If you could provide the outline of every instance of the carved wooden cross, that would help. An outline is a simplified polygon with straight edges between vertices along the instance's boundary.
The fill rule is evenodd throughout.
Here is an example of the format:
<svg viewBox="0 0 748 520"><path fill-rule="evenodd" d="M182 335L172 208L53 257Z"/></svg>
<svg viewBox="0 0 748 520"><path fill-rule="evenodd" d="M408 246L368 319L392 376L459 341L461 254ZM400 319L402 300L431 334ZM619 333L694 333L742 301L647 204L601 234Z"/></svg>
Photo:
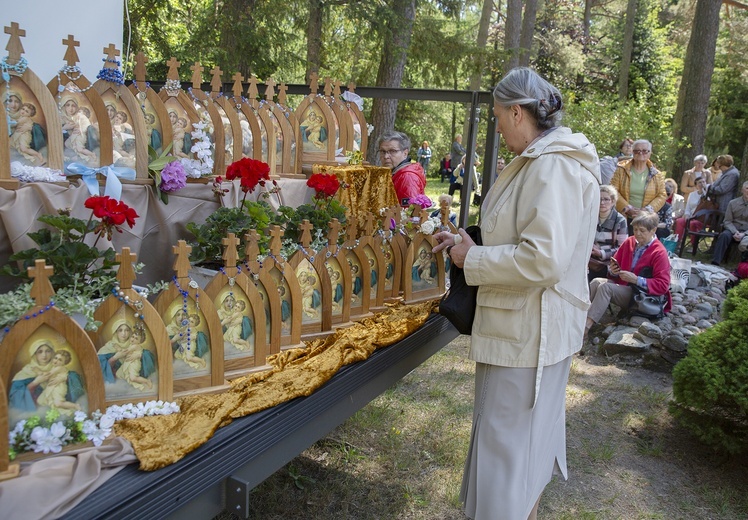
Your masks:
<svg viewBox="0 0 748 520"><path fill-rule="evenodd" d="M442 200L440 204L441 220L443 226L447 226L449 221L449 213L450 211L449 202L446 198Z"/></svg>
<svg viewBox="0 0 748 520"><path fill-rule="evenodd" d="M62 43L67 46L67 49L64 58L65 61L68 66L75 66L79 61L79 57L77 53L76 47L80 46L80 42L75 40L73 35L69 34L67 38L62 40Z"/></svg>
<svg viewBox="0 0 748 520"><path fill-rule="evenodd" d="M231 77L234 81L232 89L233 94L236 104L240 102L243 91L242 83L244 79L243 75L239 72L237 72Z"/></svg>
<svg viewBox="0 0 748 520"><path fill-rule="evenodd" d="M188 245L185 240L179 240L177 246L173 246L173 252L176 256L173 268L179 281L188 277L188 272L190 268L189 257L192 247Z"/></svg>
<svg viewBox="0 0 748 520"><path fill-rule="evenodd" d="M256 107L258 91L257 87L258 81L257 77L253 73L249 79L248 91L247 91L249 103Z"/></svg>
<svg viewBox="0 0 748 520"><path fill-rule="evenodd" d="M338 248L337 244L338 238L340 232L341 226L337 218L333 218L328 224L328 229L329 229L327 237L328 239L328 249L334 254Z"/></svg>
<svg viewBox="0 0 748 520"><path fill-rule="evenodd" d="M115 257L116 261L120 263L117 274L117 278L121 289L131 289L136 276L133 268L133 264L137 259L137 255L130 252L130 247L123 247L121 253L117 253Z"/></svg>
<svg viewBox="0 0 748 520"><path fill-rule="evenodd" d="M257 260L259 253L259 245L258 245L260 237L256 230L252 229L244 235L245 239L245 261L251 264L255 264Z"/></svg>
<svg viewBox="0 0 748 520"><path fill-rule="evenodd" d="M211 83L210 82L211 88L211 92L216 93L220 92L222 89L222 71L218 65L212 68L210 72L212 76Z"/></svg>
<svg viewBox="0 0 748 520"><path fill-rule="evenodd" d="M363 236L372 236L374 232L374 224L375 218L372 213L367 211L364 215L364 232Z"/></svg>
<svg viewBox="0 0 748 520"><path fill-rule="evenodd" d="M346 230L347 241L355 241L358 235L358 223L356 218L352 218L348 219Z"/></svg>
<svg viewBox="0 0 748 520"><path fill-rule="evenodd" d="M286 91L288 90L288 86L284 83L282 82L278 88L278 104L285 106L287 106L287 101Z"/></svg>
<svg viewBox="0 0 748 520"><path fill-rule="evenodd" d="M116 59L120 54L120 50L116 49L114 44L110 43L110 44L102 50L107 55L107 59L106 59L104 64L104 68L118 68L118 64L116 63Z"/></svg>
<svg viewBox="0 0 748 520"><path fill-rule="evenodd" d="M425 221L429 219L429 212L425 209L421 208L419 215L420 220L419 224L421 224L425 222Z"/></svg>
<svg viewBox="0 0 748 520"><path fill-rule="evenodd" d="M284 235L284 231L277 225L272 225L269 230L269 234L271 237L269 248L270 251L274 256L279 257L282 244L281 239Z"/></svg>
<svg viewBox="0 0 748 520"><path fill-rule="evenodd" d="M337 79L334 83L334 88L333 92L335 97L338 98L341 96L341 88L342 82L338 80Z"/></svg>
<svg viewBox="0 0 748 520"><path fill-rule="evenodd" d="M224 272L227 277L235 277L237 273L237 248L239 244L239 240L234 233L228 233L227 237L223 238L222 242L224 249L222 257L225 267Z"/></svg>
<svg viewBox="0 0 748 520"><path fill-rule="evenodd" d="M199 62L195 62L190 68L193 72L191 80L192 84L192 88L199 90L201 89L202 79L202 73L204 69Z"/></svg>
<svg viewBox="0 0 748 520"><path fill-rule="evenodd" d="M325 83L324 88L324 95L328 97L332 95L332 79L329 77L325 77L324 82Z"/></svg>
<svg viewBox="0 0 748 520"><path fill-rule="evenodd" d="M175 57L171 57L169 61L167 61L167 66L169 67L167 75L167 79L179 81L179 67L181 64Z"/></svg>
<svg viewBox="0 0 748 520"><path fill-rule="evenodd" d="M268 101L273 101L275 94L275 90L274 88L276 84L274 80L272 78L268 78L265 83L266 83L265 98Z"/></svg>
<svg viewBox="0 0 748 520"><path fill-rule="evenodd" d="M304 248L308 248L310 245L312 240L311 231L313 229L313 225L308 220L304 219L301 224L299 224L298 228L301 232L300 243Z"/></svg>
<svg viewBox="0 0 748 520"><path fill-rule="evenodd" d="M349 82L347 86L349 91L353 93L355 91L356 85L353 81Z"/></svg>
<svg viewBox="0 0 748 520"><path fill-rule="evenodd" d="M4 28L5 34L9 34L10 36L6 49L9 53L7 59L9 64L13 65L19 61L24 51L20 38L26 36L26 31L21 29L20 28L18 22L11 22L11 25Z"/></svg>
<svg viewBox="0 0 748 520"><path fill-rule="evenodd" d="M309 76L310 80L309 86L310 86L311 93L312 95L316 95L318 91L318 76L317 72L312 71Z"/></svg>
<svg viewBox="0 0 748 520"><path fill-rule="evenodd" d="M145 65L149 61L143 52L138 52L135 57L135 63L134 72L135 80L139 83L138 87L142 90L145 90L146 86L145 84L146 80L146 69Z"/></svg>
<svg viewBox="0 0 748 520"><path fill-rule="evenodd" d="M34 267L27 268L28 277L33 279L30 295L38 306L44 306L51 299L54 294L54 290L49 278L54 272L53 266L47 266L45 260L36 258Z"/></svg>

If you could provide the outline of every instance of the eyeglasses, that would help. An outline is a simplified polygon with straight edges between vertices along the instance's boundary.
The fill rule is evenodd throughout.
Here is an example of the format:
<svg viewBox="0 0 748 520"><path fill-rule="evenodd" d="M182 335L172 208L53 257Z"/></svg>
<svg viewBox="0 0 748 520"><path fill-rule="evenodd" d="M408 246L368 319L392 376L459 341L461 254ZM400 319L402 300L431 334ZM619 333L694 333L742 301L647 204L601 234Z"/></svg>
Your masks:
<svg viewBox="0 0 748 520"><path fill-rule="evenodd" d="M637 154L644 155L650 153L650 151L648 150L634 149L633 152L633 154Z"/></svg>
<svg viewBox="0 0 748 520"><path fill-rule="evenodd" d="M601 198L600 201L600 203L608 203L612 202L612 199L608 198Z"/></svg>
<svg viewBox="0 0 748 520"><path fill-rule="evenodd" d="M391 156L395 154L403 151L403 149L393 149L389 150L380 150L378 151L381 156Z"/></svg>

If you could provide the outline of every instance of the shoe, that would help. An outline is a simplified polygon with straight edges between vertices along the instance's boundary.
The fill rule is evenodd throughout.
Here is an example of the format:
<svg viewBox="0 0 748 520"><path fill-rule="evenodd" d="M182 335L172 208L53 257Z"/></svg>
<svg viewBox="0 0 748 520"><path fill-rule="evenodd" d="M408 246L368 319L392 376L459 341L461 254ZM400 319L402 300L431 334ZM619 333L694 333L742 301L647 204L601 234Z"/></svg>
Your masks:
<svg viewBox="0 0 748 520"><path fill-rule="evenodd" d="M711 265L720 266L720 262L712 261L711 260Z"/></svg>

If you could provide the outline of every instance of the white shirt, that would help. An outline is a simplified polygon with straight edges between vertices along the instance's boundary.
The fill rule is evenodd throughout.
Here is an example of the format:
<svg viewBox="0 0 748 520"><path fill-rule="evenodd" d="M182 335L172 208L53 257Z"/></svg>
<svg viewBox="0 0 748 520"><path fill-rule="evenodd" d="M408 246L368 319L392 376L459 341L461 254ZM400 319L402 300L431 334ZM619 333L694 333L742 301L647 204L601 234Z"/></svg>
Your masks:
<svg viewBox="0 0 748 520"><path fill-rule="evenodd" d="M696 209L702 197L702 196L706 194L707 188L705 187L703 194L700 193L696 190L690 194L685 207L684 214L684 218L688 219L692 216Z"/></svg>

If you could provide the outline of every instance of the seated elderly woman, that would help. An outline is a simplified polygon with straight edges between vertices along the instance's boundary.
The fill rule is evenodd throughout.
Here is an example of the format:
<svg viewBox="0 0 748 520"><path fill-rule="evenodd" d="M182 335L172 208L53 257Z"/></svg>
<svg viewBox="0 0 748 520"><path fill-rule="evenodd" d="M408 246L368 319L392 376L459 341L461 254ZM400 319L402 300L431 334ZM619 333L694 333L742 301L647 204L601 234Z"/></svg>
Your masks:
<svg viewBox="0 0 748 520"><path fill-rule="evenodd" d="M615 207L618 195L617 191L611 185L601 185L600 190L600 202L598 223L595 237L588 265L588 283L595 278L607 276L610 260L624 241L628 238L626 217L616 211Z"/></svg>
<svg viewBox="0 0 748 520"><path fill-rule="evenodd" d="M634 236L629 237L620 247L611 261L609 269L609 278L596 278L590 284L590 293L591 305L588 310L585 328L585 339L590 328L601 319L609 304L612 303L624 309L628 309L634 293L632 286L636 286L648 294L656 296L668 295L664 310L667 314L673 304L669 289L670 285L670 264L667 251L655 235L659 219L655 213L643 212L632 220Z"/></svg>

